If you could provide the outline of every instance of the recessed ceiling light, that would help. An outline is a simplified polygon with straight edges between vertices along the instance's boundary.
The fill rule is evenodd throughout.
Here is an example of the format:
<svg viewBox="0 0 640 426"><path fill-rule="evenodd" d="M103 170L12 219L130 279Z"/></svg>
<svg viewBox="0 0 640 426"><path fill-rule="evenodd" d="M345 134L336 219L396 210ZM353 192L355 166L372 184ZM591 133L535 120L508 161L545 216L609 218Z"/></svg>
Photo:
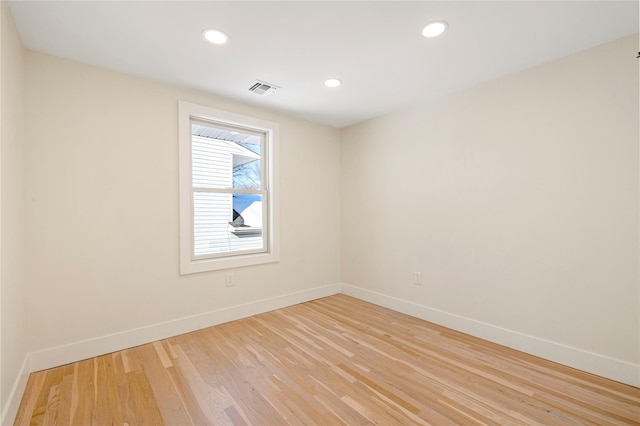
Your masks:
<svg viewBox="0 0 640 426"><path fill-rule="evenodd" d="M333 88L340 86L342 83L343 82L339 79L335 78L330 78L326 80L325 80L324 84L326 87Z"/></svg>
<svg viewBox="0 0 640 426"><path fill-rule="evenodd" d="M424 37L431 38L436 37L440 35L445 32L448 28L447 22L443 21L435 21L430 23L422 29L422 34Z"/></svg>
<svg viewBox="0 0 640 426"><path fill-rule="evenodd" d="M228 36L223 32L219 30L213 29L207 29L202 32L203 37L208 41L214 44L225 44L228 40Z"/></svg>

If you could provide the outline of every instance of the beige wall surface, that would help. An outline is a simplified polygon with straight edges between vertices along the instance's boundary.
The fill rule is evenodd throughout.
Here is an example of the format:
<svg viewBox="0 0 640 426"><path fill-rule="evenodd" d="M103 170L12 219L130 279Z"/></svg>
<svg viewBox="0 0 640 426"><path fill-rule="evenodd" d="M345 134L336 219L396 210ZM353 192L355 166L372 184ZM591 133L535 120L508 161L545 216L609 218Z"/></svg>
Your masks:
<svg viewBox="0 0 640 426"><path fill-rule="evenodd" d="M26 180L26 236L29 332L30 351L96 337L338 282L340 278L340 195L339 182L340 146L339 131L224 99L122 75L27 50L25 57L25 102ZM179 275L178 165L178 99L280 123L280 199L281 259L278 263L235 269L235 287L225 287L225 271Z"/></svg>
<svg viewBox="0 0 640 426"><path fill-rule="evenodd" d="M637 36L629 37L459 93L433 108L415 108L355 125L342 130L342 282L557 343L637 364L640 360L639 281L638 87ZM423 272L423 285L413 285L413 271Z"/></svg>
<svg viewBox="0 0 640 426"><path fill-rule="evenodd" d="M0 401L1 412L4 410L11 390L18 376L20 368L26 356L27 348L23 269L23 232L24 226L23 197L24 145L21 139L22 129L22 45L6 5L3 1L0 6L2 18L1 31L1 71L0 164L1 175L0 180L1 205L0 242L0 292L1 296L0 317L1 330Z"/></svg>

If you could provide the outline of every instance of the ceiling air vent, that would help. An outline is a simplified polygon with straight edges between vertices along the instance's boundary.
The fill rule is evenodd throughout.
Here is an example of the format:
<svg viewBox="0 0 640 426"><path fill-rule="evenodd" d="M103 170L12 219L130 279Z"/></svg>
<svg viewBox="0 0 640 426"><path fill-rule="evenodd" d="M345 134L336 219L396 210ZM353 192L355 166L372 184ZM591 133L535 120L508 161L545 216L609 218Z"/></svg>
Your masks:
<svg viewBox="0 0 640 426"><path fill-rule="evenodd" d="M256 80L254 84L249 88L249 92L250 91L260 95L268 95L280 88L272 84L268 83L258 80Z"/></svg>

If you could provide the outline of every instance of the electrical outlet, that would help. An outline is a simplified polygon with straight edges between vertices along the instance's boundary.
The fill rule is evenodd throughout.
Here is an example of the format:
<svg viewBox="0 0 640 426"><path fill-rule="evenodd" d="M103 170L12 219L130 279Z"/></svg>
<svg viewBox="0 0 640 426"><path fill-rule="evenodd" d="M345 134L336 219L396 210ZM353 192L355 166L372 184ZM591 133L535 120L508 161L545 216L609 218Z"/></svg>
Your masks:
<svg viewBox="0 0 640 426"><path fill-rule="evenodd" d="M228 272L226 275L226 286L228 287L235 286L234 275L232 272Z"/></svg>
<svg viewBox="0 0 640 426"><path fill-rule="evenodd" d="M422 285L422 272L414 272L414 284L417 285Z"/></svg>

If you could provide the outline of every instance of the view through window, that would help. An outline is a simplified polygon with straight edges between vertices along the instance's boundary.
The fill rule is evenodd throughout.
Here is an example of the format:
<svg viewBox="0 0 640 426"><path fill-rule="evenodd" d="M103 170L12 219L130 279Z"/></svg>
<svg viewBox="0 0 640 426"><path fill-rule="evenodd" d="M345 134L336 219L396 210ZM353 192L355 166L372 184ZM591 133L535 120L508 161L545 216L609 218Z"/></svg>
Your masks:
<svg viewBox="0 0 640 426"><path fill-rule="evenodd" d="M213 255L220 253L255 251L263 251L266 247L264 227L266 213L264 199L266 193L263 186L263 156L264 134L250 132L246 130L192 120L192 148L193 212L194 257Z"/></svg>

